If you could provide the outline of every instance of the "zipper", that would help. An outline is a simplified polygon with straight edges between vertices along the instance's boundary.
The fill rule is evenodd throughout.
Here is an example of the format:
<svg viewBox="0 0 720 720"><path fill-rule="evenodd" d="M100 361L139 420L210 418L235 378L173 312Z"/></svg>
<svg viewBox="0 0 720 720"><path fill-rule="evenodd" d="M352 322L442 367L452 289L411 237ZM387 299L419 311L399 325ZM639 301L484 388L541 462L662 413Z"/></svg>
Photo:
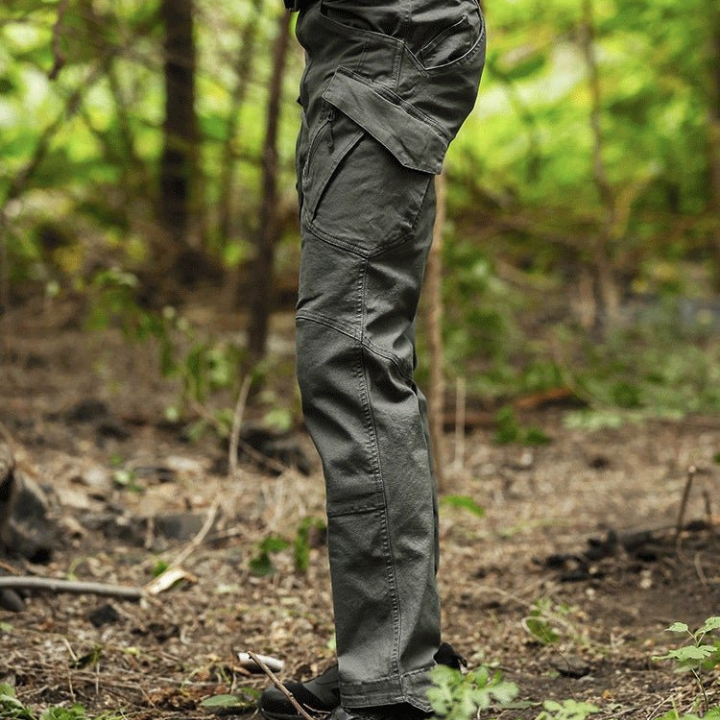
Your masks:
<svg viewBox="0 0 720 720"><path fill-rule="evenodd" d="M332 126L337 117L337 109L332 105L326 113L324 121L311 139L306 158L303 173L305 177L309 172L310 163L317 149L323 134L327 132L326 143L327 147L332 151L334 147L334 135Z"/></svg>
<svg viewBox="0 0 720 720"><path fill-rule="evenodd" d="M337 116L337 111L335 107L331 106L327 114L328 136L326 140L328 148L332 151L334 147L334 141L333 124Z"/></svg>

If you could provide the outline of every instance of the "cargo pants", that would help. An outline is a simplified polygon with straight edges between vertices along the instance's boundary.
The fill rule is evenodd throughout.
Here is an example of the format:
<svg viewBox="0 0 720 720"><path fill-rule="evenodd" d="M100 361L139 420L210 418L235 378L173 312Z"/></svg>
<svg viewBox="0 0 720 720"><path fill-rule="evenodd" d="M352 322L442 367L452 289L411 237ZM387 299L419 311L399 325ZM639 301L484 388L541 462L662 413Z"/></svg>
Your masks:
<svg viewBox="0 0 720 720"><path fill-rule="evenodd" d="M303 0L295 32L307 55L301 87L302 125L296 149L302 244L297 316L297 371L306 425L322 459L327 493L328 539L342 705L351 708L406 702L427 711L428 674L440 641L440 611L437 588L437 505L424 397L414 383L414 323L435 217L434 175L440 172L447 148L474 104L485 58L485 25L477 0Z"/></svg>

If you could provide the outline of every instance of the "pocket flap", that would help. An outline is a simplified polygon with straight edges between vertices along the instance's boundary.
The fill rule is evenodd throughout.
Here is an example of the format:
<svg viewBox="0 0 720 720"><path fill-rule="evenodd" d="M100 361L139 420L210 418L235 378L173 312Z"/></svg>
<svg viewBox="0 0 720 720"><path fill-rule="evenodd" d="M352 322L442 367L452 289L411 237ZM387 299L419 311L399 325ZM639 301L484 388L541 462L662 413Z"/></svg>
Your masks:
<svg viewBox="0 0 720 720"><path fill-rule="evenodd" d="M402 165L411 169L434 174L440 173L443 161L449 142L438 128L432 125L431 121L422 119L417 111L390 91L374 85L369 81L344 68L338 68L322 97L350 118L391 152Z"/></svg>

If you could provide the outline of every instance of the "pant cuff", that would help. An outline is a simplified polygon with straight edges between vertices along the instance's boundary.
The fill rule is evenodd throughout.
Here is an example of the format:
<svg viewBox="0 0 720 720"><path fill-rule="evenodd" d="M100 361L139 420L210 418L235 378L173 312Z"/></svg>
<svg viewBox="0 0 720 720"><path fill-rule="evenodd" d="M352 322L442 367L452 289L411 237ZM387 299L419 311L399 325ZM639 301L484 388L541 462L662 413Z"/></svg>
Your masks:
<svg viewBox="0 0 720 720"><path fill-rule="evenodd" d="M408 703L421 710L430 712L432 708L427 697L427 692L432 686L429 672L434 665L422 669L410 672L400 676L362 683L346 683L340 680L340 689L342 705L349 708L355 708L402 703Z"/></svg>

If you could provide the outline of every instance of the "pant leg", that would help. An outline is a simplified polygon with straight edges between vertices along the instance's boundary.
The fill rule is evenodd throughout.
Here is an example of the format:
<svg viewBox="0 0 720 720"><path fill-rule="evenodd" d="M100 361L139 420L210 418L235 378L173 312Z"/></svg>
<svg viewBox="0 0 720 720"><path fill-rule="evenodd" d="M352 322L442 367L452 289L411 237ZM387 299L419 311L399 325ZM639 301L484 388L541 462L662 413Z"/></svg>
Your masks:
<svg viewBox="0 0 720 720"><path fill-rule="evenodd" d="M424 399L413 382L413 327L430 243L435 210L434 180L449 142L472 105L470 92L440 78L445 101L462 95L464 106L451 114L452 123L441 123L445 104L435 118L427 115L435 74L407 65L415 62L402 38L338 23L324 14L320 0L301 15L297 33L308 51L308 64L301 94L308 137L299 156L299 182L302 192L300 293L297 312L297 368L306 424L322 459L327 491L328 535L342 701L349 708L407 701L427 710L428 673L440 640L439 603L435 578L437 558L436 500ZM383 27L403 29L412 0L384 4L401 13L402 23L389 22ZM479 77L476 68L467 86L476 91Z"/></svg>

